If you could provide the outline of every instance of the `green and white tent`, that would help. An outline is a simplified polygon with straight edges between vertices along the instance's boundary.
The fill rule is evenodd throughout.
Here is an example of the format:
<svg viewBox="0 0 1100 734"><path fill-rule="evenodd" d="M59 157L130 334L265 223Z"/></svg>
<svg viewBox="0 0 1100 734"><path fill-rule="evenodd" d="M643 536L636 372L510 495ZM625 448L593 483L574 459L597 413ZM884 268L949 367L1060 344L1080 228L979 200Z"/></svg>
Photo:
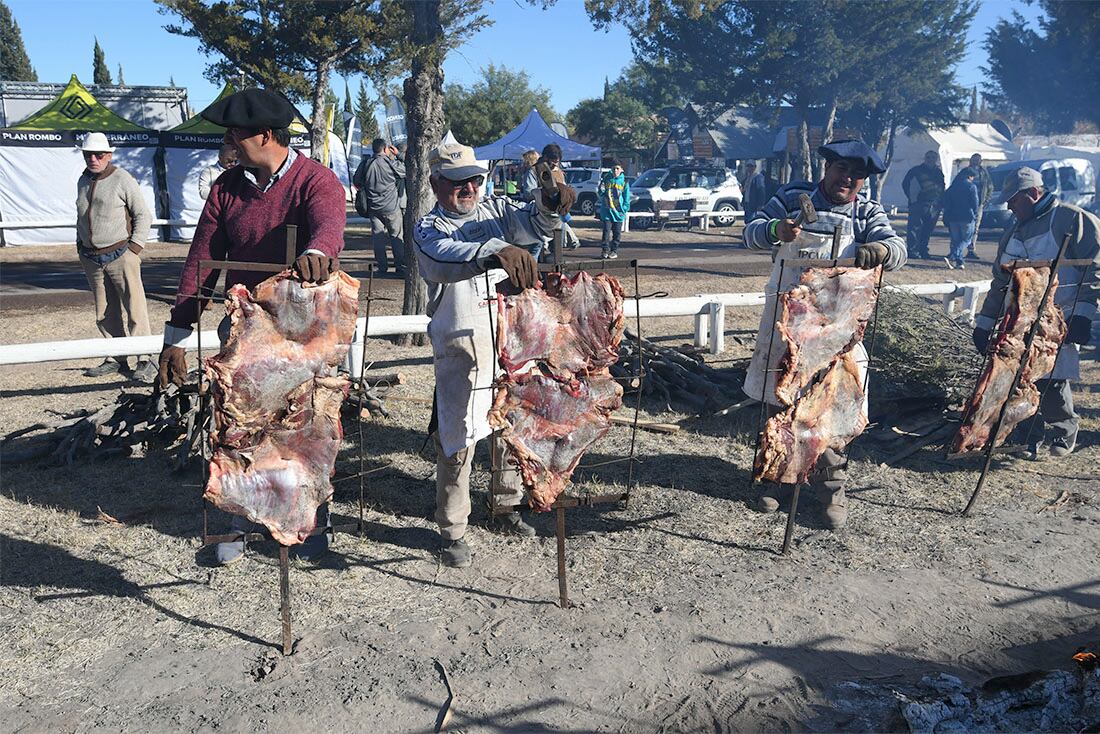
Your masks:
<svg viewBox="0 0 1100 734"><path fill-rule="evenodd" d="M113 163L131 174L137 180L154 218L158 217L156 158L159 145L159 132L138 126L101 105L73 74L65 89L47 106L9 128L0 129L0 220L7 222L47 223L72 220L73 227L36 226L0 230L0 244L11 245L74 243L76 238L76 183L85 166L79 146L87 132L103 132L115 148Z"/></svg>

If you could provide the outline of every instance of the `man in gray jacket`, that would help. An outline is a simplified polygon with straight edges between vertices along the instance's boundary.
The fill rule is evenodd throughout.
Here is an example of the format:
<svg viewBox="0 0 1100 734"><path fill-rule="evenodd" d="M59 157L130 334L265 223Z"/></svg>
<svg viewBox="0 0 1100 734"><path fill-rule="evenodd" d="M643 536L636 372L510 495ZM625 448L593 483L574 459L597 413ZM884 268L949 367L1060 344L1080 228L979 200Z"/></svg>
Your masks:
<svg viewBox="0 0 1100 734"><path fill-rule="evenodd" d="M469 484L474 445L491 434L487 416L492 403L492 383L496 369L489 301L495 296L496 284L507 279L516 290L532 287L537 281L537 264L525 246L546 241L575 200L575 191L556 178L556 190L542 189L532 202L522 206L503 196L480 200L479 190L487 172L468 146L445 144L432 151L430 183L439 203L419 221L413 238L421 274L429 287L428 315L436 382L433 422L437 457L437 507L435 515L443 541L442 563L456 568L471 565L471 550L464 539L471 507ZM522 485L515 468L505 468L500 483L505 492L497 499L501 505L517 505L523 500ZM516 512L504 516L504 530L529 537L536 533ZM498 442L496 466L506 467L503 446Z"/></svg>
<svg viewBox="0 0 1100 734"><path fill-rule="evenodd" d="M398 159L398 150L381 138L376 138L371 145L375 156L365 165L361 184L365 193L365 205L371 220L374 252L379 274L388 272L387 241L392 249L396 274L403 277L405 272L405 250L403 242L403 216L400 203L406 173L404 163Z"/></svg>
<svg viewBox="0 0 1100 734"><path fill-rule="evenodd" d="M141 253L149 235L152 217L136 180L128 173L112 164L113 150L103 132L86 135L81 148L87 166L77 182L77 248L95 303L97 326L104 337L148 336L151 332L141 273ZM115 373L128 367L127 357L109 358L99 365L85 370L85 376L97 377ZM143 356L132 376L137 380L150 384L157 375L157 367Z"/></svg>

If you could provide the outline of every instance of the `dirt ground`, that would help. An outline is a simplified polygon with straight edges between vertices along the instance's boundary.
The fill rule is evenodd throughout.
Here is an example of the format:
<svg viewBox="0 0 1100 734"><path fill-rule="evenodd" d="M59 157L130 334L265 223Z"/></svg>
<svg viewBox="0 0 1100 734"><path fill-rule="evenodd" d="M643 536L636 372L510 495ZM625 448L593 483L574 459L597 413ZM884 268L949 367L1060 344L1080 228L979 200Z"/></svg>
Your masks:
<svg viewBox="0 0 1100 734"><path fill-rule="evenodd" d="M762 516L749 509L760 489L749 484L755 415L700 417L670 414L646 402L642 417L682 424L676 435L637 433L637 487L627 507L582 508L568 512L568 580L573 609L558 608L553 517L535 516L535 541L501 537L488 529L483 508L488 455L481 455L474 479L473 567L459 570L439 566L434 525L434 461L423 450L432 384L429 351L376 340L369 345L374 370L402 370L409 378L386 403L392 415L364 423L368 483L364 537L339 534L329 556L317 564L296 562L291 572L295 653L279 654L277 553L271 544L258 544L241 564L219 569L203 547L199 469L174 475L163 453L63 467L0 465L0 731L434 731L448 696L438 665L445 669L454 694L447 732L685 732L849 730L856 720L829 703L841 682L904 682L944 671L974 684L996 674L1071 667L1076 648L1100 642L1100 367L1095 346L1084 350L1084 377L1074 390L1082 420L1078 451L1066 459L1037 462L998 457L973 517L958 515L977 479L977 461L946 462L941 447L929 446L892 467L868 444L853 447L851 522L839 533L825 530L817 501L804 493L791 557L779 556L785 515ZM667 258L666 266L642 270L640 290L681 294L761 290L769 262L731 247L737 232L629 233L623 256ZM96 337L87 294L34 281L34 267L70 262L56 247L0 250L0 285L23 284L3 292L0 343ZM101 407L129 386L122 377L82 378L84 361L0 367L0 423L7 434L55 413ZM149 260L153 323L165 318L181 256L180 246L154 245ZM987 264L952 274L939 264L919 263L887 277L889 282L985 279L993 242L981 243ZM626 487L626 463L579 470L575 481L589 491ZM646 320L645 332L671 345L690 341L691 320ZM630 430L618 426L583 462L594 464L629 453ZM356 518L358 487L336 484L336 520ZM357 471L360 445L351 425L336 476ZM727 327L754 331L759 314L753 309L730 309ZM350 269L370 259L360 239L344 258ZM400 283L383 278L375 294L399 297ZM746 356L750 347L731 342L721 361ZM398 312L398 301L378 301L376 314ZM883 720L877 728L905 730L901 720ZM596 230L581 221L581 236L591 242ZM1066 489L1074 501L1048 507ZM211 514L214 530L227 521Z"/></svg>

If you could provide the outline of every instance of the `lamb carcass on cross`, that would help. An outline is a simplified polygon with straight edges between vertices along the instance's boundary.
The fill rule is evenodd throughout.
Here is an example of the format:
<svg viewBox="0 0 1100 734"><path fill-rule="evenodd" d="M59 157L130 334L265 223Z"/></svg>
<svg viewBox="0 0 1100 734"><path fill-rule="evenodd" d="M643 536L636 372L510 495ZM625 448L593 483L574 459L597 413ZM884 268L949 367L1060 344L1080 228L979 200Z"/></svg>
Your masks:
<svg viewBox="0 0 1100 734"><path fill-rule="evenodd" d="M1016 425L1033 415L1038 409L1040 394L1034 383L1053 370L1059 346L1065 338L1067 327L1062 310L1053 302L1057 287L1056 275L1027 362L1015 391L1009 396L1011 384L1023 358L1026 336L1038 317L1039 305L1050 276L1049 267L1014 269L1009 289L1004 315L994 334L989 348L991 356L977 382L973 394L967 404L960 427L952 442L949 453L960 454L983 451L987 448L994 425L1007 398L1008 405L993 446L1001 446Z"/></svg>
<svg viewBox="0 0 1100 734"><path fill-rule="evenodd" d="M205 360L204 371L211 381L214 410L213 455L204 497L221 509L265 525L280 544L289 545L304 541L314 529L317 508L332 496L331 478L342 435L339 410L351 383L336 370L344 360L355 330L359 282L340 270L326 282L318 285L303 284L287 271L261 282L252 294L244 285L234 285L227 293L226 309L232 325L229 337L219 354Z"/></svg>
<svg viewBox="0 0 1100 734"><path fill-rule="evenodd" d="M616 361L624 327L622 288L616 278L604 273L592 276L583 271L571 276L548 274L545 287L531 288L516 296L498 297L498 330L499 360L504 373L497 381L498 392L488 420L511 450L534 510L547 511L565 489L576 466L588 448L608 431L610 414L621 405L622 388L611 378L608 367Z"/></svg>

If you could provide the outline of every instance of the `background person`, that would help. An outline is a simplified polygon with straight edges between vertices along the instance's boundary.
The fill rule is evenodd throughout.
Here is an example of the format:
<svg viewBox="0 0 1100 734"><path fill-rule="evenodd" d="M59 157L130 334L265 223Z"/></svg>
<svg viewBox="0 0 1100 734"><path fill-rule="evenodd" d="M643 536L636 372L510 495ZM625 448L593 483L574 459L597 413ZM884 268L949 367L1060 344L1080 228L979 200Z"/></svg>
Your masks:
<svg viewBox="0 0 1100 734"><path fill-rule="evenodd" d="M1074 410L1070 381L1080 379L1079 348L1089 343L1100 297L1100 219L1078 207L1060 201L1045 189L1040 172L1023 166L1007 176L1000 198L1015 215L1016 222L1001 238L993 264L993 282L976 321L973 338L979 352L985 353L993 327L1000 313L1011 274L1001 266L1017 259L1054 260L1065 236L1071 237L1062 259L1093 261L1091 266L1060 267L1054 301L1063 311L1069 328L1052 372L1035 382L1041 397L1037 413L1016 428L1020 441L1026 439L1030 456L1038 461L1043 445L1049 443L1050 455L1057 458L1070 454L1076 446L1079 419Z"/></svg>
<svg viewBox="0 0 1100 734"><path fill-rule="evenodd" d="M926 152L923 162L908 171L902 181L902 186L909 203L908 221L906 233L906 242L909 259L930 259L929 241L939 214L945 189L945 181L943 172L940 167L938 154L931 150Z"/></svg>
<svg viewBox="0 0 1100 734"><path fill-rule="evenodd" d="M218 159L217 163L204 169L200 174L199 181L199 195L204 201L208 198L211 187L215 180L225 171L237 164L236 152L232 146L223 144L219 150Z"/></svg>
<svg viewBox="0 0 1100 734"><path fill-rule="evenodd" d="M597 214L602 224L601 254L603 259L614 259L618 257L617 251L621 240L622 224L629 210L630 202L630 191L621 164L614 162L610 171L604 173L597 191L599 203Z"/></svg>
<svg viewBox="0 0 1100 734"><path fill-rule="evenodd" d="M950 239L950 251L944 259L949 268L964 269L964 249L972 244L980 205L978 191L975 185L975 172L970 168L963 168L944 195L943 220L949 231Z"/></svg>
<svg viewBox="0 0 1100 734"><path fill-rule="evenodd" d="M95 302L96 325L104 337L147 336L151 333L146 300L141 274L141 253L149 236L152 217L138 184L132 175L112 164L114 150L103 133L95 132L86 135L81 148L86 166L77 183L77 250ZM84 371L85 376L96 377L119 372L129 366L126 357L107 358L102 364ZM141 357L132 378L150 384L156 376L156 368L147 357Z"/></svg>
<svg viewBox="0 0 1100 734"><path fill-rule="evenodd" d="M403 163L398 157L398 149L381 138L377 138L372 143L374 155L366 165L362 178L362 189L365 193L366 208L371 220L373 248L379 274L385 274L389 267L387 244L393 254L394 269L397 275L404 276L406 267L401 202L404 196L406 171Z"/></svg>
<svg viewBox="0 0 1100 734"><path fill-rule="evenodd" d="M982 158L980 154L973 154L969 161L969 169L974 172L974 183L978 190L979 204L973 234L965 259L973 261L980 261L976 251L976 245L984 208L990 201L994 193L992 179L987 169L982 164Z"/></svg>

